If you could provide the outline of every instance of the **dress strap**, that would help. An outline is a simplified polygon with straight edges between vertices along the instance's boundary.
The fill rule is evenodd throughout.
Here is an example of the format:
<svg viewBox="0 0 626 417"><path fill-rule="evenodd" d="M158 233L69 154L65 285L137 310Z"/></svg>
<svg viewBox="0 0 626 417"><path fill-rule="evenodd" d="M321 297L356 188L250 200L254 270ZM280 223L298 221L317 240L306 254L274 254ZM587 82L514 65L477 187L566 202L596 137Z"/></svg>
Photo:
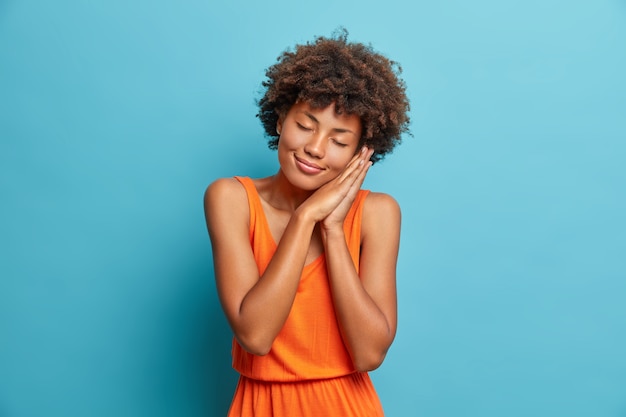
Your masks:
<svg viewBox="0 0 626 417"><path fill-rule="evenodd" d="M234 176L245 188L247 195L250 214L249 219L249 236L250 242L259 270L259 274L262 275L276 249L277 245L272 235L262 204L260 196L251 178Z"/></svg>
<svg viewBox="0 0 626 417"><path fill-rule="evenodd" d="M251 178L247 177L235 176L234 178L240 182L244 187L246 191L248 198L249 204L255 208L262 207L260 197L256 188Z"/></svg>

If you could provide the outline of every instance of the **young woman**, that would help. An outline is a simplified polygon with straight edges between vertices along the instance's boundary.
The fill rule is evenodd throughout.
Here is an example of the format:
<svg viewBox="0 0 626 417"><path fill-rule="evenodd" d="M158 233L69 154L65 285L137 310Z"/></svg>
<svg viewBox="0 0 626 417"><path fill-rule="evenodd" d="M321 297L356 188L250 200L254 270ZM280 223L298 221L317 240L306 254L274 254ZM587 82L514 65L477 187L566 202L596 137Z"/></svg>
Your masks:
<svg viewBox="0 0 626 417"><path fill-rule="evenodd" d="M347 41L346 32L330 38L320 37L283 54L268 70L258 114L268 135L270 148L277 150L280 167L276 175L257 179L242 177L217 179L205 190L205 214L212 245L217 291L225 314L233 332L233 367L241 374L228 416L383 416L383 410L367 372L380 366L396 333L396 267L400 229L400 208L390 195L360 190L369 167L390 152L408 129L408 102L398 66L368 46Z"/></svg>

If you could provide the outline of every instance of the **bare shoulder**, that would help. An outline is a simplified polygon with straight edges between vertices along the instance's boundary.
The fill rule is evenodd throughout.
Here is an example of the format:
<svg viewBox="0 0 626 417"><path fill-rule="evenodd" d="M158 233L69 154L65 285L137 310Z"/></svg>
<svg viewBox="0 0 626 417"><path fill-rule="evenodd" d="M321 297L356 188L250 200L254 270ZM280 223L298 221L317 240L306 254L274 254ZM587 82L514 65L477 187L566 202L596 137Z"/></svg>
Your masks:
<svg viewBox="0 0 626 417"><path fill-rule="evenodd" d="M211 183L207 188L204 195L204 205L205 215L208 223L217 222L237 220L247 220L248 213L247 195L244 187L236 178L220 178Z"/></svg>
<svg viewBox="0 0 626 417"><path fill-rule="evenodd" d="M377 192L370 192L365 199L363 207L362 226L363 235L366 236L369 232L378 234L383 230L391 231L399 229L401 218L401 210L399 204L391 195Z"/></svg>
<svg viewBox="0 0 626 417"><path fill-rule="evenodd" d="M381 215L393 215L395 214L400 215L400 207L398 203L391 195L377 192L370 192L365 199L363 208L364 216L370 217L371 216L377 217Z"/></svg>
<svg viewBox="0 0 626 417"><path fill-rule="evenodd" d="M220 178L211 183L207 188L204 195L205 210L208 209L214 209L225 206L226 207L235 205L239 205L247 201L247 196L243 186L236 178Z"/></svg>

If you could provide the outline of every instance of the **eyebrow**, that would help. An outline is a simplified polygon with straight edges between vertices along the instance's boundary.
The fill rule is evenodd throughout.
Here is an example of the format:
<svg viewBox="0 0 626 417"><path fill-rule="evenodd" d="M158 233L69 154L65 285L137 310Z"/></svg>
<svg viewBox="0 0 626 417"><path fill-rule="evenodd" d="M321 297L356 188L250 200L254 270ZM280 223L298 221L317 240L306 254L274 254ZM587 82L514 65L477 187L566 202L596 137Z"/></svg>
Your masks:
<svg viewBox="0 0 626 417"><path fill-rule="evenodd" d="M340 128L333 128L332 130L338 133L350 133L355 134L354 132L348 129ZM319 123L318 119L312 114L306 111L303 111L303 113L313 121L316 123Z"/></svg>

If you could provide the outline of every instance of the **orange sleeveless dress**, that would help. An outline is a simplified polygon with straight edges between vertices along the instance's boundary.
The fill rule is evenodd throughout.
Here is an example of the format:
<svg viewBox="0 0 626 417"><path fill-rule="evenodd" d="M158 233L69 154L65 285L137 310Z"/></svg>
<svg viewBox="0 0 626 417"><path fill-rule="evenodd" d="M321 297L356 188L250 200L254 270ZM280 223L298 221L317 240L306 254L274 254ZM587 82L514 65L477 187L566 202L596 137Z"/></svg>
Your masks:
<svg viewBox="0 0 626 417"><path fill-rule="evenodd" d="M356 371L341 336L334 309L328 280L324 253L303 268L301 279L292 308L287 320L275 340L269 353L263 356L254 355L244 350L233 337L232 350L233 368L241 374L227 417L317 417L330 416L353 417L376 417L384 415L380 401L368 374ZM262 208L260 197L251 179L247 177L235 177L246 189L250 211L250 241L260 275L264 272L278 246L272 236ZM358 272L360 244L360 228L363 203L369 191L360 190L344 222L344 230L350 253Z"/></svg>

